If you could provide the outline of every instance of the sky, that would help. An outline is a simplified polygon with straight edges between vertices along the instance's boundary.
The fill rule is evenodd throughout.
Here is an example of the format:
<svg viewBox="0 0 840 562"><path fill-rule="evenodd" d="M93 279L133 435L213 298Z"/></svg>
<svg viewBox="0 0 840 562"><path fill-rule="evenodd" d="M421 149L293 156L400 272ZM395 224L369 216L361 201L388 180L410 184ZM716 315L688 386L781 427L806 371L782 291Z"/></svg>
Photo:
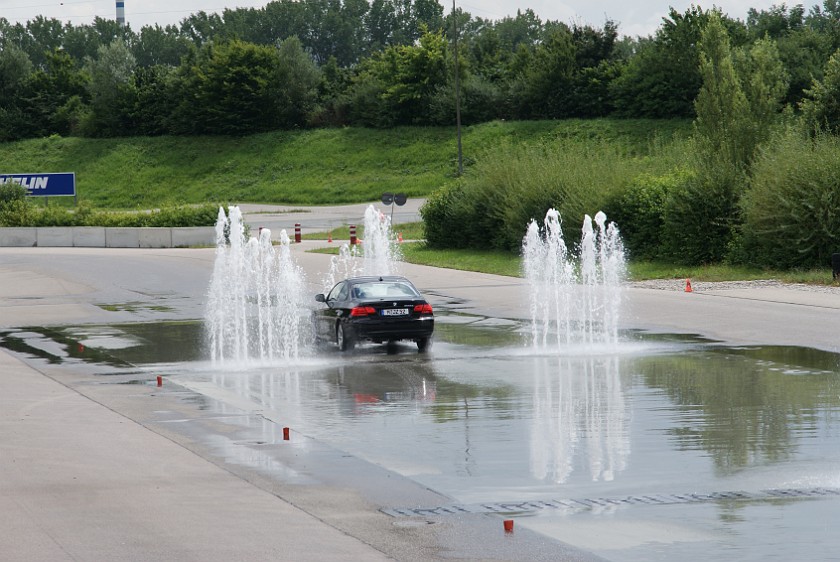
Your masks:
<svg viewBox="0 0 840 562"><path fill-rule="evenodd" d="M784 3L784 0L715 0L707 4L689 0L605 0L597 2L590 0L568 0L562 3L555 0L528 0L521 2L510 0L457 0L455 5L477 17L494 20L513 15L519 10L530 8L543 20L558 20L568 24L576 23L601 28L607 19L618 22L620 35L645 36L654 33L672 6L682 14L693 4L698 4L704 8L718 7L732 18L744 20L750 7L761 10ZM12 22L24 23L38 15L70 22L76 25L91 23L95 15L115 20L115 0L0 0L0 16ZM260 0L125 0L126 20L136 32L144 25L161 25L176 24L189 15L198 11L221 12L226 8L249 7L260 8L268 2ZM448 13L451 9L451 0L439 0ZM803 2L807 9L816 4L822 4L821 0Z"/></svg>

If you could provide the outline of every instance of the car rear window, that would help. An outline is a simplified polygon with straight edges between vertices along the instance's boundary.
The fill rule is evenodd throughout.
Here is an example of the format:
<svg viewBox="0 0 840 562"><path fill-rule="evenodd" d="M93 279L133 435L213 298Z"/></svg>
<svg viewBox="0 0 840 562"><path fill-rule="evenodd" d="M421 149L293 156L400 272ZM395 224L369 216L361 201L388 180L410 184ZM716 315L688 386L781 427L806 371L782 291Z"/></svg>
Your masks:
<svg viewBox="0 0 840 562"><path fill-rule="evenodd" d="M352 295L356 298L415 298L420 296L414 287L408 283L400 282L371 282L354 286Z"/></svg>

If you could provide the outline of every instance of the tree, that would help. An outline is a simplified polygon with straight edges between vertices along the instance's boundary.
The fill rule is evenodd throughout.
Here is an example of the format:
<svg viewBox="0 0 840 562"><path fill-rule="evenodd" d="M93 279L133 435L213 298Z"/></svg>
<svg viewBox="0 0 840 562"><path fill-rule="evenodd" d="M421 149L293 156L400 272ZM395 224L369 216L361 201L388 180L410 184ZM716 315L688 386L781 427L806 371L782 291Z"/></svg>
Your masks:
<svg viewBox="0 0 840 562"><path fill-rule="evenodd" d="M279 124L278 103L276 89L278 82L278 62L276 52L272 47L252 45L236 39L227 43L205 49L197 75L195 95L202 108L202 121L199 125L204 132L216 134L240 135L275 129Z"/></svg>
<svg viewBox="0 0 840 562"><path fill-rule="evenodd" d="M773 6L767 10L758 11L753 8L749 8L746 24L748 32L755 39L768 38L779 38L803 27L805 11L801 4L790 8L783 4Z"/></svg>
<svg viewBox="0 0 840 562"><path fill-rule="evenodd" d="M175 112L177 102L176 87L176 69L167 65L137 67L133 77L133 86L136 93L135 102L131 111L131 117L136 126L137 135L151 136L167 134L172 132L172 118Z"/></svg>
<svg viewBox="0 0 840 562"><path fill-rule="evenodd" d="M516 52L522 44L528 47L533 47L539 42L543 35L543 24L540 18L531 9L527 9L523 12L517 9L517 14L514 18L506 17L496 22L494 28L499 35L500 42L503 47L511 53Z"/></svg>
<svg viewBox="0 0 840 562"><path fill-rule="evenodd" d="M304 2L299 2L295 0L275 0L265 5L257 21L257 36L264 39L266 44L271 44L289 37L296 36L305 44L308 33L307 14Z"/></svg>
<svg viewBox="0 0 840 562"><path fill-rule="evenodd" d="M571 33L567 28L557 28L546 40L535 49L532 61L522 76L523 83L518 115L534 118L558 118L568 116L568 96L576 68L576 52Z"/></svg>
<svg viewBox="0 0 840 562"><path fill-rule="evenodd" d="M665 203L663 233L665 252L673 259L690 264L713 263L721 260L725 255L737 223L737 199L743 189L748 164L755 146L749 135L750 108L736 72L730 48L729 39L718 12L713 12L702 34L699 47L700 69L703 82L695 103L694 142L696 149L695 173L669 192Z"/></svg>
<svg viewBox="0 0 840 562"><path fill-rule="evenodd" d="M672 8L652 40L640 43L638 51L610 88L618 115L629 117L649 117L653 118L690 117L694 116L694 102L703 81L700 73L698 47L702 32L709 20L709 13L694 5L682 15Z"/></svg>
<svg viewBox="0 0 840 562"><path fill-rule="evenodd" d="M768 139L779 117L783 99L788 90L788 75L781 60L776 43L767 37L756 41L749 49L743 48L735 52L735 61L743 91L749 108L749 121L745 124L752 131L747 135L756 148ZM755 154L755 147L748 157L751 162Z"/></svg>
<svg viewBox="0 0 840 562"><path fill-rule="evenodd" d="M702 35L700 46L700 70L703 82L695 103L695 133L705 161L711 163L714 159L738 169L744 169L751 158L754 144L749 137L749 104L741 86L733 61L728 37L718 14L714 13L710 19Z"/></svg>
<svg viewBox="0 0 840 562"><path fill-rule="evenodd" d="M142 27L139 34L130 46L138 66L143 67L148 67L156 65L164 65L177 66L183 56L187 53L189 46L187 39L183 37L175 26L167 26L163 28L158 25Z"/></svg>
<svg viewBox="0 0 840 562"><path fill-rule="evenodd" d="M21 49L10 44L5 46L0 52L0 141L24 138L31 134L32 124L21 106L20 92L30 78L32 71L32 64L27 54Z"/></svg>
<svg viewBox="0 0 840 562"><path fill-rule="evenodd" d="M818 32L809 28L803 28L779 38L776 42L779 51L779 55L790 77L788 90L785 97L785 102L794 106L804 98L806 90L810 87L812 80L821 78L826 65L832 52L832 39L830 35Z"/></svg>
<svg viewBox="0 0 840 562"><path fill-rule="evenodd" d="M136 65L134 57L122 39L116 39L109 45L99 47L96 58L87 58L85 65L86 70L90 77L88 87L91 104L91 114L85 126L86 133L92 136L118 136L132 133L130 117L134 93L132 82L133 73Z"/></svg>
<svg viewBox="0 0 840 562"><path fill-rule="evenodd" d="M193 44L199 48L217 38L223 38L224 23L221 17L216 13L208 14L203 11L199 11L182 20L180 27L181 33L190 39Z"/></svg>
<svg viewBox="0 0 840 562"><path fill-rule="evenodd" d="M371 52L376 52L384 48L393 44L396 27L396 15L393 3L386 0L373 0L365 19L365 23L370 43L370 48Z"/></svg>
<svg viewBox="0 0 840 562"><path fill-rule="evenodd" d="M120 39L126 45L130 45L133 41L134 35L129 25L121 26L114 20L105 19L96 16L92 25L71 26L68 22L65 26L63 49L75 60L80 62L90 58L96 58L100 47L111 45L115 40Z"/></svg>
<svg viewBox="0 0 840 562"><path fill-rule="evenodd" d="M608 20L605 24L603 30L596 29L588 25L583 26L576 24L572 26L572 40L575 46L575 61L578 68L595 68L605 61L610 61L614 59L614 51L618 36L618 27L615 22Z"/></svg>
<svg viewBox="0 0 840 562"><path fill-rule="evenodd" d="M65 30L59 20L39 15L26 23L26 31L31 41L27 49L31 60L36 67L41 68L46 62L46 58L47 54L63 47Z"/></svg>
<svg viewBox="0 0 840 562"><path fill-rule="evenodd" d="M321 81L321 72L309 55L305 52L301 43L295 36L280 42L277 48L278 66L278 73L276 89L277 103L279 114L279 126L286 128L298 127L304 125L309 114L313 109L317 100L317 88Z"/></svg>
<svg viewBox="0 0 840 562"><path fill-rule="evenodd" d="M36 135L43 136L56 133L66 135L79 132L80 120L85 106L89 100L88 89L89 76L78 68L74 60L63 50L57 49L50 53L46 53L46 61L44 67L38 70L32 75L26 105L33 124L37 124Z"/></svg>
<svg viewBox="0 0 840 562"><path fill-rule="evenodd" d="M351 88L351 120L359 124L375 126L391 126L397 124L428 124L429 110L438 89L446 85L449 78L447 68L446 43L441 32L425 32L416 46L393 46L365 61ZM380 114L374 118L371 111L373 107L378 107Z"/></svg>
<svg viewBox="0 0 840 562"><path fill-rule="evenodd" d="M9 105L16 101L16 93L30 76L33 70L33 65L28 55L21 49L13 45L7 45L4 49L0 50L0 107Z"/></svg>
<svg viewBox="0 0 840 562"><path fill-rule="evenodd" d="M812 130L822 130L836 135L840 133L840 49L830 57L822 80L814 80L810 89L805 91L806 97L800 106L805 121Z"/></svg>

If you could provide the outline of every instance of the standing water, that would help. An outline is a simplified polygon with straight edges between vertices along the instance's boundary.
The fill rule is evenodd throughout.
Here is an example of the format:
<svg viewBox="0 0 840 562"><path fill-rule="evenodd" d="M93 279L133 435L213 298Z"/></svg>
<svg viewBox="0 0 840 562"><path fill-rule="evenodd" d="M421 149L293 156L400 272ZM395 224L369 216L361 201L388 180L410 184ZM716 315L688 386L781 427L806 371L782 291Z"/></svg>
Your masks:
<svg viewBox="0 0 840 562"><path fill-rule="evenodd" d="M615 345L618 341L618 323L621 300L621 283L626 271L624 253L618 230L614 223L606 224L606 216L602 211L595 215L596 232L589 215L585 215L578 259L568 250L563 239L560 214L554 209L549 209L541 229L535 220L529 224L522 248L524 273L530 288L530 309L532 321L532 341L534 346L543 348L562 345Z"/></svg>
<svg viewBox="0 0 840 562"><path fill-rule="evenodd" d="M303 272L291 258L290 241L285 230L281 231L280 246L272 246L270 229L260 229L259 238L247 238L240 210L235 206L229 208L228 215L220 208L216 226L216 255L209 291L206 317L210 343L211 357L214 362L288 359L297 358L308 334L309 311L305 306L305 282Z"/></svg>

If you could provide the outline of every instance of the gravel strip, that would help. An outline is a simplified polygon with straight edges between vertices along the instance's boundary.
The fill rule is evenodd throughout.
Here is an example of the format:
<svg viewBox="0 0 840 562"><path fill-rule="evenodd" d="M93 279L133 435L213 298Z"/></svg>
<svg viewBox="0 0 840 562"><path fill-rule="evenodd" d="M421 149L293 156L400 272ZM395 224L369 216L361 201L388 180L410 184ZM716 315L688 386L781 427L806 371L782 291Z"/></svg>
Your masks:
<svg viewBox="0 0 840 562"><path fill-rule="evenodd" d="M758 288L781 288L791 290L840 295L840 286L813 285L798 283L785 283L775 280L754 280L748 281L704 282L691 282L692 289L699 292ZM658 279L633 282L628 283L627 286L635 288L641 288L676 291L684 291L686 286L686 279Z"/></svg>

